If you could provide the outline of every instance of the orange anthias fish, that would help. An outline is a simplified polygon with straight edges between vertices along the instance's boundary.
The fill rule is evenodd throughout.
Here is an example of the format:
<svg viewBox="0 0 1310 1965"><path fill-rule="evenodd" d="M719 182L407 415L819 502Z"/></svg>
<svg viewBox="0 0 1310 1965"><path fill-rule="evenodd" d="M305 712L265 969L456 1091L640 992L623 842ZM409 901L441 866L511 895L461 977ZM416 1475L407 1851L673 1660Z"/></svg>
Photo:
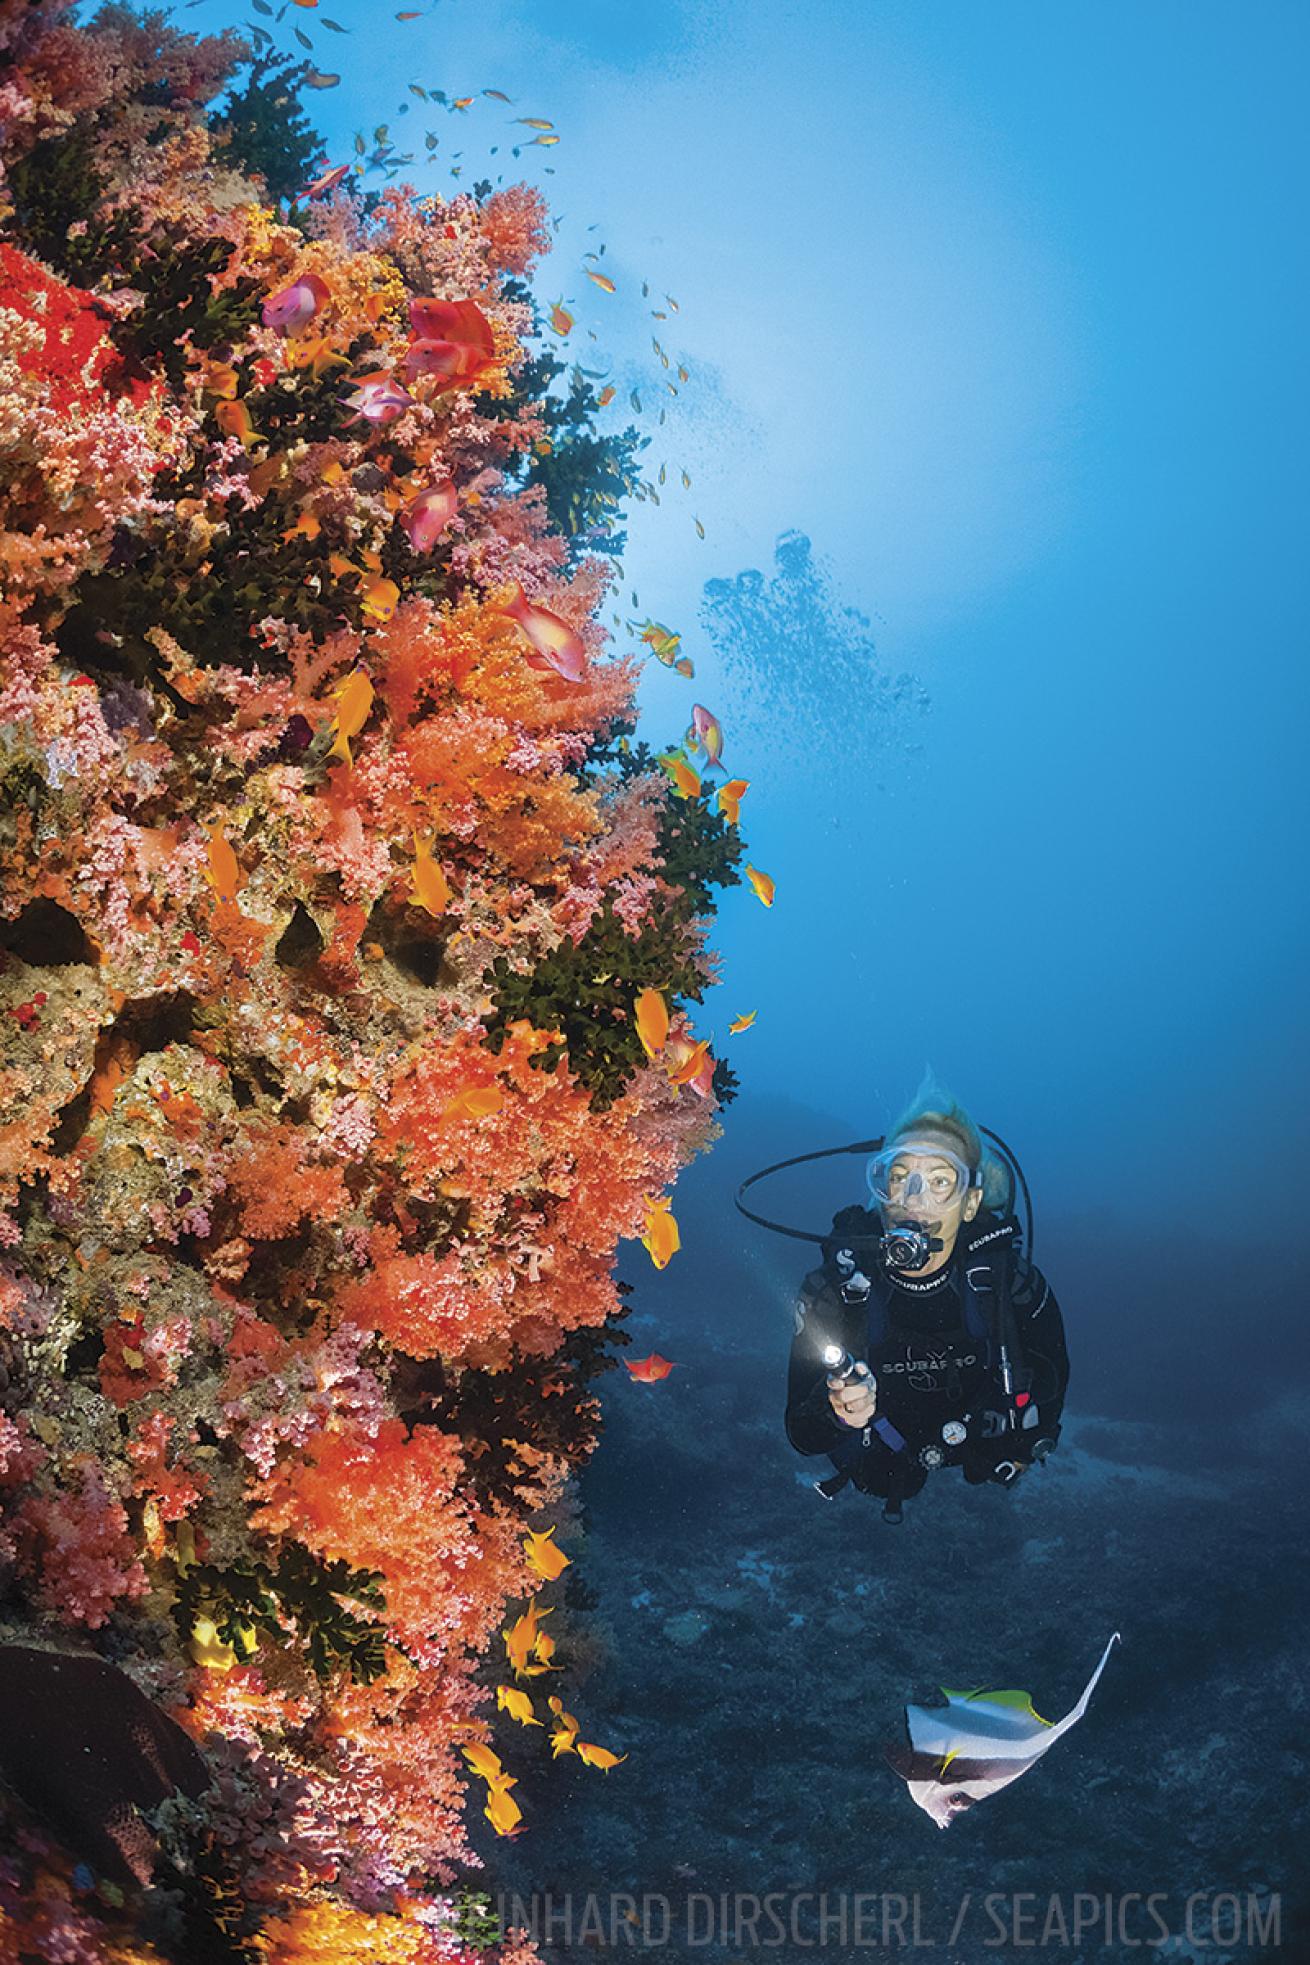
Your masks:
<svg viewBox="0 0 1310 1965"><path fill-rule="evenodd" d="M522 1812L515 1800L509 1793L507 1784L500 1784L490 1789L483 1812L499 1835L510 1836L522 1830Z"/></svg>
<svg viewBox="0 0 1310 1965"><path fill-rule="evenodd" d="M450 904L452 893L443 871L433 858L433 839L421 842L418 833L413 832L415 859L410 870L414 904L422 907L434 916L445 912Z"/></svg>
<svg viewBox="0 0 1310 1965"><path fill-rule="evenodd" d="M499 1757L491 1747L483 1743L462 1745L461 1751L469 1765L479 1776L491 1784L495 1784L507 1778Z"/></svg>
<svg viewBox="0 0 1310 1965"><path fill-rule="evenodd" d="M689 1085L701 1098L709 1098L713 1088L714 1060L708 1049L708 1039L696 1044L680 1034L670 1036L664 1053L672 1082Z"/></svg>
<svg viewBox="0 0 1310 1965"><path fill-rule="evenodd" d="M555 1580L566 1566L572 1561L551 1540L557 1529L553 1526L545 1531L528 1533L524 1539L523 1545L527 1559L533 1568L546 1580Z"/></svg>
<svg viewBox="0 0 1310 1965"><path fill-rule="evenodd" d="M520 583L515 579L511 601L496 611L513 620L532 645L534 653L524 658L529 667L540 672L553 671L569 681L581 681L585 666L586 656L585 645L579 633L558 614L528 601Z"/></svg>
<svg viewBox="0 0 1310 1965"><path fill-rule="evenodd" d="M668 1009L661 992L647 986L640 992L636 1000L636 1030L647 1056L652 1059L662 1048L668 1036L669 1024Z"/></svg>
<svg viewBox="0 0 1310 1965"><path fill-rule="evenodd" d="M502 1684L496 1687L497 1709L509 1712L510 1716L525 1726L543 1724L535 1715L530 1696L527 1692L511 1686Z"/></svg>
<svg viewBox="0 0 1310 1965"><path fill-rule="evenodd" d="M369 715L374 698L374 693L370 678L362 666L358 666L329 693L338 699L336 712L331 726L337 734L327 756L343 756L348 769L354 769L349 740L361 730Z"/></svg>
<svg viewBox="0 0 1310 1965"><path fill-rule="evenodd" d="M525 1676L529 1669L529 1660L535 1649L540 1632L540 1618L552 1614L552 1610L548 1608L539 1612L535 1599L531 1599L527 1608L511 1626L501 1632L515 1677Z"/></svg>
<svg viewBox="0 0 1310 1965"><path fill-rule="evenodd" d="M552 305L549 318L552 329L562 336L567 336L574 326L574 316L561 302L557 302Z"/></svg>
<svg viewBox="0 0 1310 1965"><path fill-rule="evenodd" d="M614 281L604 274L590 268L585 268L587 275L603 292L614 294L617 289Z"/></svg>
<svg viewBox="0 0 1310 1965"><path fill-rule="evenodd" d="M577 1737L578 1730L576 1726L571 1729L559 1725L551 1731L549 1735L552 1753L552 1757L558 1757L562 1752L575 1751L574 1743Z"/></svg>
<svg viewBox="0 0 1310 1965"><path fill-rule="evenodd" d="M639 638L648 643L659 660L666 666L672 666L681 640L682 635L649 618L639 628Z"/></svg>
<svg viewBox="0 0 1310 1965"><path fill-rule="evenodd" d="M775 884L771 877L748 864L745 870L747 878L764 905L772 906L775 890Z"/></svg>
<svg viewBox="0 0 1310 1965"><path fill-rule="evenodd" d="M220 901L234 902L241 880L240 868L234 850L224 835L220 822L208 828L209 842L205 877Z"/></svg>
<svg viewBox="0 0 1310 1965"><path fill-rule="evenodd" d="M526 1666L527 1673L535 1675L548 1670L560 1670L564 1668L552 1663L556 1647L554 1638L544 1631L537 1631L533 1647L534 1656L541 1662Z"/></svg>
<svg viewBox="0 0 1310 1965"><path fill-rule="evenodd" d="M633 1379L644 1383L655 1382L667 1376L674 1367L675 1361L668 1360L656 1353L652 1353L642 1360L630 1361L625 1358L624 1362Z"/></svg>
<svg viewBox="0 0 1310 1965"><path fill-rule="evenodd" d="M382 624L391 619L400 598L400 591L396 583L387 578L376 577L366 583L361 591L361 609L371 619Z"/></svg>
<svg viewBox="0 0 1310 1965"><path fill-rule="evenodd" d="M596 1745L578 1741L576 1748L578 1756L587 1764L598 1767L608 1772L611 1768L627 1758L628 1754L616 1755L609 1749Z"/></svg>
<svg viewBox="0 0 1310 1965"><path fill-rule="evenodd" d="M670 1082L679 1085L692 1084L702 1073L708 1059L710 1039L704 1039L688 1046L686 1056L680 1061L671 1062L669 1073Z"/></svg>
<svg viewBox="0 0 1310 1965"><path fill-rule="evenodd" d="M687 762L680 752L661 754L656 760L666 771L672 780L678 795L684 798L699 796L702 787L700 776Z"/></svg>
<svg viewBox="0 0 1310 1965"><path fill-rule="evenodd" d="M598 407L604 408L613 400L617 392L613 385L607 384L603 389L597 399Z"/></svg>
<svg viewBox="0 0 1310 1965"><path fill-rule="evenodd" d="M245 448L249 448L255 441L262 441L255 430L248 408L242 399L230 400L221 400L215 405L214 414L215 420L225 435L238 437Z"/></svg>
<svg viewBox="0 0 1310 1965"><path fill-rule="evenodd" d="M469 1087L459 1093L444 1106L440 1116L446 1118L475 1119L492 1116L503 1108L504 1092L499 1086L491 1084L480 1087Z"/></svg>
<svg viewBox="0 0 1310 1965"><path fill-rule="evenodd" d="M738 825L740 801L748 788L749 780L735 779L719 787L717 794L717 801L720 810L731 824Z"/></svg>
<svg viewBox="0 0 1310 1965"><path fill-rule="evenodd" d="M737 1034L752 1026L758 1012L752 1012L747 1014L736 1016L729 1026L729 1034Z"/></svg>
<svg viewBox="0 0 1310 1965"><path fill-rule="evenodd" d="M671 1212L668 1198L663 1198L647 1205L646 1229L641 1239L657 1268L663 1268L680 1246L680 1237L676 1221Z"/></svg>

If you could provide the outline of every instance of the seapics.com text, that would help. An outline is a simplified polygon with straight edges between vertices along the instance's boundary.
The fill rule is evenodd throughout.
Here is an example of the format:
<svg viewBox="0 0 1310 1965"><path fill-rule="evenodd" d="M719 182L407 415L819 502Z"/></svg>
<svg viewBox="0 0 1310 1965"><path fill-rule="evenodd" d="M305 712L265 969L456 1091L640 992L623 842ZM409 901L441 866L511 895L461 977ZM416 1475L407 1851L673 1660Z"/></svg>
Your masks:
<svg viewBox="0 0 1310 1965"><path fill-rule="evenodd" d="M561 1949L694 1947L708 1945L896 1950L944 1948L968 1942L981 1949L1055 1951L1093 1948L1148 1951L1183 1941L1198 1951L1277 1950L1282 1946L1282 1899L1263 1884L1249 1891L1199 1889L1185 1895L1167 1892L965 1892L954 1903L888 1891L689 1892L683 1899L655 1892L502 1894L493 1901L500 1934L521 1930L539 1944Z"/></svg>

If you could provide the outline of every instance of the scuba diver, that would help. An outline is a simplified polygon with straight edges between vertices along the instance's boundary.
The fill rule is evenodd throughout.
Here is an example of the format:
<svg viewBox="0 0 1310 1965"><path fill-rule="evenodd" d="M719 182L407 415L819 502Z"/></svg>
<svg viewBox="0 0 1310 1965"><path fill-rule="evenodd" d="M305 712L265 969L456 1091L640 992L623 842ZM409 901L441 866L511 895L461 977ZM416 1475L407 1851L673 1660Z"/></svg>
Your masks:
<svg viewBox="0 0 1310 1965"><path fill-rule="evenodd" d="M959 1466L967 1482L1014 1486L1027 1466L1044 1459L1057 1444L1069 1368L1061 1311L1044 1275L1020 1248L1011 1167L1024 1189L1031 1252L1031 1207L1022 1172L996 1134L1006 1162L988 1151L968 1114L925 1082L915 1102L886 1137L835 1151L872 1151L865 1165L871 1205L839 1210L826 1237L783 1227L742 1206L740 1192L777 1166L742 1183L737 1205L761 1224L822 1245L823 1263L805 1276L795 1305L785 1422L789 1442L804 1456L827 1455L835 1471L813 1485L829 1500L848 1484L884 1500L883 1518L900 1522L903 1502L920 1491L933 1469Z"/></svg>

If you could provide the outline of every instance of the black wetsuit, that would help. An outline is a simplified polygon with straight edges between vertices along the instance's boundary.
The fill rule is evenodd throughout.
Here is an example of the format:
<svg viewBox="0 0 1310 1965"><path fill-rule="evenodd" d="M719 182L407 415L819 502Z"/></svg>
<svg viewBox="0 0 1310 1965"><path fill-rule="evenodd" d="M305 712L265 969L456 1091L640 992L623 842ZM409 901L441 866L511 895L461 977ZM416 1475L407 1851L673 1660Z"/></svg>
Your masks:
<svg viewBox="0 0 1310 1965"><path fill-rule="evenodd" d="M959 1466L970 1483L996 1478L1001 1462L1030 1462L1034 1441L1056 1440L1069 1370L1062 1317L1054 1295L1039 1268L1011 1248L1003 1223L985 1208L962 1227L947 1265L923 1279L887 1268L875 1244L856 1244L852 1252L871 1289L862 1301L843 1293L844 1273L835 1260L844 1235L879 1233L878 1214L855 1205L837 1213L822 1265L806 1274L796 1303L785 1422L788 1439L801 1454L832 1456L834 1468L865 1492L897 1500L919 1492L932 1465ZM868 1363L876 1380L877 1402L872 1422L862 1429L848 1426L832 1411L821 1350L832 1342ZM1028 1377L1011 1426L998 1368L992 1290L1007 1263L1014 1336ZM942 1442L942 1427L952 1420L965 1423L967 1438L956 1445Z"/></svg>

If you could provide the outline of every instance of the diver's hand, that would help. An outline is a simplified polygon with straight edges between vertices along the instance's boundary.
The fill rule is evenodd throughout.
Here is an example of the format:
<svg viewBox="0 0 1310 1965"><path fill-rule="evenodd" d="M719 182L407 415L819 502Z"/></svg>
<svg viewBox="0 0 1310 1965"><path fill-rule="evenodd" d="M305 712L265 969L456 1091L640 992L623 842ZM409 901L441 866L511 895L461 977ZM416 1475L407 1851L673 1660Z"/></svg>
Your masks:
<svg viewBox="0 0 1310 1965"><path fill-rule="evenodd" d="M835 1414L843 1423L853 1428L861 1428L871 1420L876 1409L876 1386L872 1376L866 1375L845 1379L840 1379L830 1375L827 1380L830 1403Z"/></svg>

